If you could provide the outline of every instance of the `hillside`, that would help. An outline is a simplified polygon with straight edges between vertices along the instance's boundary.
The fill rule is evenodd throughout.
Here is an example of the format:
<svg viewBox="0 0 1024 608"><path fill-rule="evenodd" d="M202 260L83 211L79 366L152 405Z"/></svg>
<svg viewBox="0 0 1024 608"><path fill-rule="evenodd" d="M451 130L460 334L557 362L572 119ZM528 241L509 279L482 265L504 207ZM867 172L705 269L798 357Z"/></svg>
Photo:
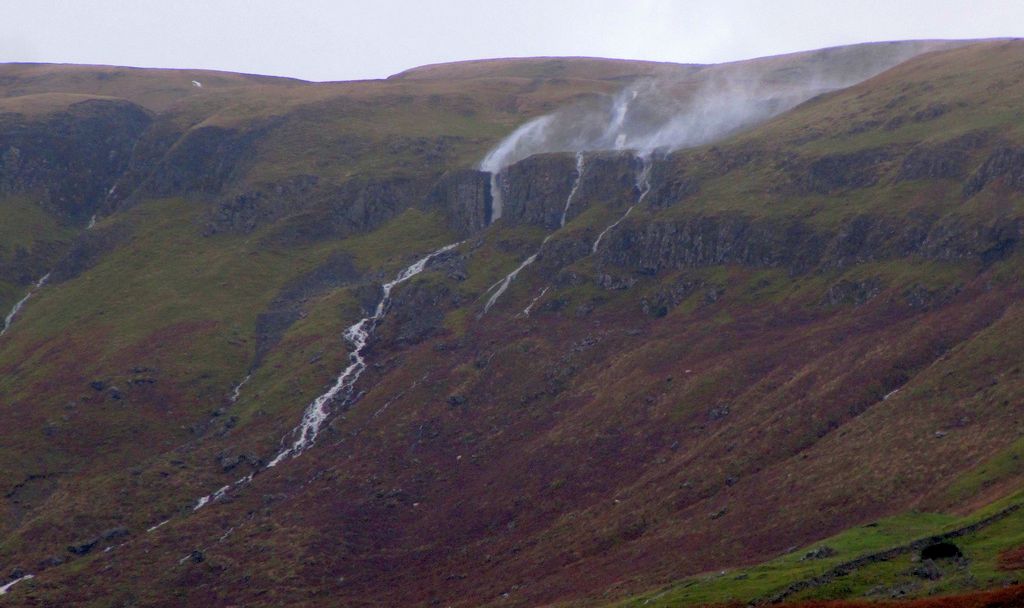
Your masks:
<svg viewBox="0 0 1024 608"><path fill-rule="evenodd" d="M693 605L764 601L877 600L951 596L950 605L992 605L1021 598L1024 425L1024 257L1024 41L865 44L710 67L578 58L503 60L425 66L379 81L316 83L213 72L0 64L0 311L13 311L0 343L0 578L13 583L0 605L492 606ZM918 560L940 535L964 552L956 559ZM620 107L634 112L613 141L601 130ZM498 176L478 168L507 147ZM666 146L662 124L690 129ZM328 390L338 398L306 409Z"/></svg>

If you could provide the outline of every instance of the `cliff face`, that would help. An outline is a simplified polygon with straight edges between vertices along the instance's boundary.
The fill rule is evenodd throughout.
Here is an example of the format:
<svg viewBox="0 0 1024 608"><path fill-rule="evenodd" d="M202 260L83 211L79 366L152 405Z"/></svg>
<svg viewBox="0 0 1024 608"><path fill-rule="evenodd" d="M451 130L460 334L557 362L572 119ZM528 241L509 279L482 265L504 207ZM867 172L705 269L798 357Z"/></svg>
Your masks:
<svg viewBox="0 0 1024 608"><path fill-rule="evenodd" d="M452 172L442 177L428 194L425 203L428 208L438 208L446 215L448 226L460 236L467 236L485 229L491 222L491 209L490 174L471 169Z"/></svg>
<svg viewBox="0 0 1024 608"><path fill-rule="evenodd" d="M689 176L684 155L652 162L651 190L637 216L631 216L609 234L597 260L640 274L687 268L726 265L785 269L794 275L822 268L845 268L862 263L909 258L934 261L987 263L1010 254L1022 237L1022 218L1008 208L981 220L958 213L919 212L896 216L887 212L862 213L828 224L808 219L804 213L786 215L688 208L686 201L700 190L699 180ZM1013 152L999 148L968 177L965 157L958 151L964 144L955 142L935 148L917 147L897 153L832 156L803 163L803 174L788 165L788 182L816 194L868 188L885 178L879 162L895 168L895 183L912 179L932 181L956 197L962 188L968 197L996 180L1006 188L1014 188L1013 174L1018 168ZM511 166L503 176L504 222L511 225L527 224L555 230L576 177L572 155L535 156ZM595 205L623 209L637 201L640 160L625 154L617 157L589 155L569 219ZM544 256L557 258L559 265L567 265L589 253L585 248L555 241L545 246ZM736 166L717 160L709 173L726 177ZM790 160L765 158L765 163L789 165ZM671 207L670 215L658 212ZM557 252L576 250L578 255Z"/></svg>
<svg viewBox="0 0 1024 608"><path fill-rule="evenodd" d="M921 217L900 220L884 216L858 216L841 224L836 231L822 231L798 219L765 220L732 215L718 216L697 216L668 223L628 224L609 237L608 246L600 260L637 272L647 272L724 264L768 268L783 268L796 275L820 267L844 268L869 262L910 258L949 262L990 262L1010 254L1023 237L1024 220L1019 217L1001 218L985 224L977 224L957 218L944 219Z"/></svg>
<svg viewBox="0 0 1024 608"><path fill-rule="evenodd" d="M153 116L124 101L95 100L45 113L2 115L0 297L12 305L49 271L0 342L0 567L36 574L12 589L38 605L251 605L537 605L610 602L693 575L680 589L726 584L718 600L756 601L738 577L701 575L777 557L805 573L807 546L848 529L856 539L836 546L836 563L857 559L856 547L903 539L935 523L924 511L969 511L1023 488L1019 456L1023 334L1024 142L1018 128L1022 44L989 43L948 55L938 53L847 90L817 97L786 114L710 145L640 158L632 152L542 153L506 167L497 180L504 211L496 222L490 174L472 168L516 125L566 104L616 93L633 76L665 72L685 78L680 95L702 82L699 66L667 70L567 59L455 66L378 82L300 84L196 92L175 83L173 99ZM265 468L321 412L306 408L362 364L359 381L323 404L326 416L310 449ZM970 569L993 562L993 536L958 572L1001 585L1017 575ZM797 58L763 60L784 83Z"/></svg>
<svg viewBox="0 0 1024 608"><path fill-rule="evenodd" d="M84 221L97 211L115 182L127 167L133 147L152 120L151 115L140 107L125 101L96 99L74 103L62 111L39 117L26 117L16 114L0 114L0 195L22 193L38 196L42 205L65 220L76 222Z"/></svg>

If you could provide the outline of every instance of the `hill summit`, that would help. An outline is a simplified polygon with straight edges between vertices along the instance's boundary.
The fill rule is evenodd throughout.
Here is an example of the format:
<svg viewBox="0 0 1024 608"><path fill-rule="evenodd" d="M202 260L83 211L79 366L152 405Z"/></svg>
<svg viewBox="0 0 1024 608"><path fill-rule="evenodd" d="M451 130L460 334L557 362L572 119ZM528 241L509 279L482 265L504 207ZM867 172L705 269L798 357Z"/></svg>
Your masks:
<svg viewBox="0 0 1024 608"><path fill-rule="evenodd" d="M586 58L504 59L424 66L382 80L329 83L203 71L19 64L0 65L0 428L0 605L125 606L682 606L910 599L908 606L1009 606L1022 601L1024 402L1024 257L1024 41L899 41L842 47L719 65L685 65Z"/></svg>

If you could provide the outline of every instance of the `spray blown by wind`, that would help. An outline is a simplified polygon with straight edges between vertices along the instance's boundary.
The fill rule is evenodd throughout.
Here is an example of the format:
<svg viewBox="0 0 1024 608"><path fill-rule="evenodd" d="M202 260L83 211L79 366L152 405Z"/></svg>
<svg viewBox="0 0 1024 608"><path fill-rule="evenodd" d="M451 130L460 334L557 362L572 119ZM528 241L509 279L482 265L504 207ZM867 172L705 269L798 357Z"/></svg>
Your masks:
<svg viewBox="0 0 1024 608"><path fill-rule="evenodd" d="M492 174L492 219L501 218L500 173L505 167L535 154L557 152L632 151L643 158L655 151L671 151L710 143L774 117L820 94L854 85L921 53L943 47L943 43L920 41L914 42L858 45L731 64L712 65L678 78L663 77L641 79L633 82L613 96L590 97L523 124L488 153L479 168Z"/></svg>

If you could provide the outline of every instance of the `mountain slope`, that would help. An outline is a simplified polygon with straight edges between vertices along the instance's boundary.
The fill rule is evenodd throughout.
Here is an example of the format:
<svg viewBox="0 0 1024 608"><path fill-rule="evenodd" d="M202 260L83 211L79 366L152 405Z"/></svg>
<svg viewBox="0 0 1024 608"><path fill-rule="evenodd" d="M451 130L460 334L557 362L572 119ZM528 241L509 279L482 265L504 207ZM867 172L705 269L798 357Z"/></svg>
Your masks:
<svg viewBox="0 0 1024 608"><path fill-rule="evenodd" d="M818 96L768 121L709 144L641 159L628 151L530 156L503 170L503 215L496 223L489 176L473 168L497 142L525 121L569 105L603 99L653 69L647 64L560 59L432 66L375 82L310 84L223 75L224 88L194 92L154 71L116 90L96 86L93 68L61 68L35 85L6 89L2 142L29 133L32 141L2 146L35 151L64 136L63 121L87 108L116 108L126 143L103 134L113 156L87 149L78 156L114 162L58 178L44 161L4 166L2 209L24 227L1 234L14 253L0 302L11 306L43 272L52 272L0 340L0 486L6 488L0 530L0 565L37 575L11 588L10 602L86 605L524 605L612 603L683 579L665 602L748 600L773 594L819 566L787 570L763 585L726 584L694 575L778 560L788 568L814 543L842 533L834 563L933 533L1019 501L1021 416L1022 266L1021 41L942 45L859 84ZM307 451L267 469L310 404L350 361L343 330L375 310L384 284L424 255L458 241L396 290L364 354L369 366ZM971 544L976 574L936 590L954 592L999 586L1017 574L990 566L1020 538ZM877 53L871 46L751 62L783 79L819 63ZM736 67L654 66L673 73L670 90L682 98ZM794 599L860 595L865 588L825 586ZM895 516L878 537L858 537L857 527ZM494 286L537 252L498 298ZM52 197L62 184L83 198ZM226 490L197 510L197 499Z"/></svg>

